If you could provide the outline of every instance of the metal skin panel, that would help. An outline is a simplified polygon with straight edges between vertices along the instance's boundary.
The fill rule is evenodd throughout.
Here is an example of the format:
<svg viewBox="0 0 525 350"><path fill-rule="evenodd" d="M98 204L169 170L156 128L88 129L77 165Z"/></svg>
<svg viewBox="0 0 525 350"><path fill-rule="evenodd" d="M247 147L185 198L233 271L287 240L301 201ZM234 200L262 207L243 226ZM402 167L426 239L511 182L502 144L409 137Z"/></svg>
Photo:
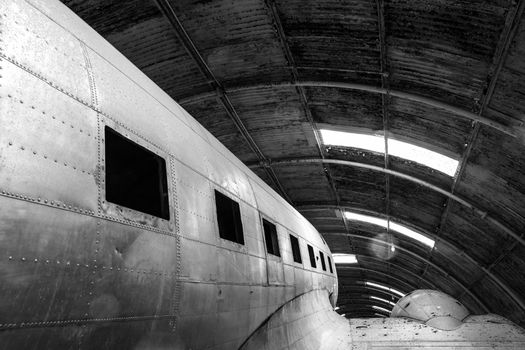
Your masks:
<svg viewBox="0 0 525 350"><path fill-rule="evenodd" d="M175 161L174 170L177 188L178 205L176 209L180 219L180 232L183 236L211 244L215 244L217 238L215 217L216 217L214 198L214 193L209 181L206 177L193 171L182 163Z"/></svg>
<svg viewBox="0 0 525 350"><path fill-rule="evenodd" d="M98 192L95 178L97 163L96 113L60 92L52 88L36 77L7 61L2 61L0 65L2 69L2 75L0 91L0 105L1 109L0 120L3 129L0 138L0 157L2 161L2 175L0 179L0 189L15 195L29 196L49 204L71 207L79 211L95 211ZM36 174L46 175L35 177Z"/></svg>
<svg viewBox="0 0 525 350"><path fill-rule="evenodd" d="M92 244L93 238L90 233L96 230L96 219L90 216L37 204L21 199L16 199L0 196L0 270L0 292L2 299L0 306L0 325L11 324L18 327L22 323L34 322L41 323L66 319L78 319L86 317L89 298L88 294L91 277L90 265L93 258L93 251L85 249ZM60 220L56 220L59 213Z"/></svg>
<svg viewBox="0 0 525 350"><path fill-rule="evenodd" d="M22 332L14 330L8 330L0 332L0 349L4 350L19 349L38 350L43 348L48 349L62 349L71 350L92 348L101 350L124 349L164 349L175 343L181 343L179 336L170 331L171 327L168 320L135 320L131 322L102 322L83 325L73 324L64 325L60 327L40 328L29 328Z"/></svg>
<svg viewBox="0 0 525 350"><path fill-rule="evenodd" d="M277 285L281 286L285 284L285 280L282 259L279 257L273 256L268 253L267 260L268 282L269 285Z"/></svg>
<svg viewBox="0 0 525 350"><path fill-rule="evenodd" d="M0 11L3 15L0 22L0 27L2 31L2 48L0 56L22 68L34 72L42 79L53 83L56 88L62 89L84 101L90 101L91 97L83 50L80 42L73 36L27 3L22 1L2 1Z"/></svg>
<svg viewBox="0 0 525 350"><path fill-rule="evenodd" d="M264 258L266 254L262 224L260 213L256 207L253 207L247 203L241 202L240 204L246 250L248 254Z"/></svg>

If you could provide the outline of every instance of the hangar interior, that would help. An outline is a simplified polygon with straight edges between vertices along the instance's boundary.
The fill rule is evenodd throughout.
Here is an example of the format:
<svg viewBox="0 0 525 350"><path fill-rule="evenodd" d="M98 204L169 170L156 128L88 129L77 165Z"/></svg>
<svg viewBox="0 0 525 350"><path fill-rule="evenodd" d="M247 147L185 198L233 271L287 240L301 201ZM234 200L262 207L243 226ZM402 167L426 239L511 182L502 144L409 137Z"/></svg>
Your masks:
<svg viewBox="0 0 525 350"><path fill-rule="evenodd" d="M334 254L353 254L357 261L338 265L339 289L338 312L346 317L387 317L400 294L416 289L436 289L452 295L474 313L496 312L525 327L525 31L524 0L348 0L200 0L61 0L136 65L317 228Z"/></svg>

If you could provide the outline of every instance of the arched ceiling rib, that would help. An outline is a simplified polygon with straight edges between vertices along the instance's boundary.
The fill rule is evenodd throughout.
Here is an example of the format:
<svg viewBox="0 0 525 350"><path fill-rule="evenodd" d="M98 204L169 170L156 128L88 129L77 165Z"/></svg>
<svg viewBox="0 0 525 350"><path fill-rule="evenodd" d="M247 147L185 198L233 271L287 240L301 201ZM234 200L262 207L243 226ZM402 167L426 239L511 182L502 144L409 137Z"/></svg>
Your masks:
<svg viewBox="0 0 525 350"><path fill-rule="evenodd" d="M489 221L499 227L504 232L513 238L521 244L525 246L525 240L522 233L521 235L515 232L499 221L493 218L484 210L479 209L475 205L464 199L454 194L453 191L449 191L441 188L428 182L403 173L385 168L364 163L335 159L315 159L317 158L307 159L302 158L300 159L294 159L272 160L273 165L312 163L337 164L348 166L368 169L399 177L426 187L448 197L449 199L457 202L472 210L483 219ZM266 164L256 163L258 164L249 164L250 168L261 167L266 167ZM456 187L453 184L453 189Z"/></svg>
<svg viewBox="0 0 525 350"><path fill-rule="evenodd" d="M411 93L395 90L386 89L382 87L378 86L365 85L357 83L329 81L300 81L292 82L286 81L284 82L276 82L260 83L252 85L242 85L229 87L227 91L231 93L247 90L255 90L267 88L288 87L314 87L335 88L340 89L362 91L402 98L411 101L420 103L450 112L454 116L459 116L486 125L513 137L519 137L523 132L522 124L518 122L514 125L508 126L478 114L469 111L457 106L455 106L430 98ZM194 102L216 97L216 92L208 92L178 100L183 105Z"/></svg>
<svg viewBox="0 0 525 350"><path fill-rule="evenodd" d="M446 273L478 262L482 269L475 280L465 277L467 288L474 288L479 299L517 322L525 325L525 312L514 307L525 289L525 202L525 138L523 96L525 92L525 23L523 16L525 1L457 1L353 0L348 2L301 0L186 1L158 0L117 2L62 0L111 42L204 125L245 163L265 165L252 169L292 204L296 204L320 231L342 232L346 236L327 240L332 251L362 251L362 241L371 242L371 228L355 227L344 220L304 211L304 204L327 203L341 213L347 208L356 207L403 219L410 226L418 226L458 248L441 243L429 253L403 239L397 245L437 264L443 258L454 262L451 267L438 264ZM452 180L415 164L401 161L387 152L381 155L339 147L325 147L319 135L319 127L359 128L396 136L456 155L461 160L458 173ZM364 274L387 280L399 277L415 286L416 277L397 271L371 273L387 265L364 260L362 270L356 270L361 281ZM402 251L404 269L419 268L438 283L440 277L433 267ZM340 281L343 287L348 280L343 272Z"/></svg>

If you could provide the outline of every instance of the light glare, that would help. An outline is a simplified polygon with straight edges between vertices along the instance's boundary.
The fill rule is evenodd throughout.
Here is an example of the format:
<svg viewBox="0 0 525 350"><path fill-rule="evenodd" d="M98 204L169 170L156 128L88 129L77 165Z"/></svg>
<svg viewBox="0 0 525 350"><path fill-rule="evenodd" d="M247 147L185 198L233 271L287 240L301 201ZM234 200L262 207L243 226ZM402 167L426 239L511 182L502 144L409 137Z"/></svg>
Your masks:
<svg viewBox="0 0 525 350"><path fill-rule="evenodd" d="M419 163L444 173L450 176L454 176L460 161L425 148L401 141L388 138L388 154ZM320 129L320 131L324 144L363 149L380 153L385 153L385 145L383 136L353 133L324 129Z"/></svg>
<svg viewBox="0 0 525 350"><path fill-rule="evenodd" d="M389 313L391 313L391 311L381 307L374 305L372 305L372 309L373 308L377 310L382 311Z"/></svg>
<svg viewBox="0 0 525 350"><path fill-rule="evenodd" d="M390 229L394 231L409 237L418 241L432 248L434 247L435 241L421 234L402 225L390 221ZM355 213L349 212L345 212L345 217L349 220L364 222L379 226L386 228L388 227L388 221L385 219Z"/></svg>
<svg viewBox="0 0 525 350"><path fill-rule="evenodd" d="M372 282L366 281L365 283L367 286L374 287L385 290L389 291L398 295L401 297L404 297L405 295L405 294L397 290L380 284Z"/></svg>
<svg viewBox="0 0 525 350"><path fill-rule="evenodd" d="M335 264L354 264L358 262L356 256L352 254L332 254L333 260Z"/></svg>
<svg viewBox="0 0 525 350"><path fill-rule="evenodd" d="M391 301L378 297L374 296L370 296L370 299L378 300L379 301L389 304L393 306L396 306L394 305L396 304Z"/></svg>

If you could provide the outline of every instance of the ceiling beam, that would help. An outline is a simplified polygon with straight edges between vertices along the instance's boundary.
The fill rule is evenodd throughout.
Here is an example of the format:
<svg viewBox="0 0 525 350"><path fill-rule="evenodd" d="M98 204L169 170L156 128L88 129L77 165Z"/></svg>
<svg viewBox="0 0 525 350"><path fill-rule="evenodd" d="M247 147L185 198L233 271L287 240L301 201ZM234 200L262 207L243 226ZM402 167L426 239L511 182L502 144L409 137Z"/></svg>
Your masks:
<svg viewBox="0 0 525 350"><path fill-rule="evenodd" d="M429 286L433 289L437 289L436 285L430 281L426 279L421 275L409 270L402 266L398 264L392 263L391 261L378 258L370 255L359 254L355 253L358 257L360 256L367 259L375 260L393 267L398 270L411 276L416 279L420 280ZM398 249L398 245L387 243L381 240L378 240L380 244L384 243L390 246L393 245ZM357 238L363 238L357 235L349 234L350 237ZM358 260L359 262L359 257Z"/></svg>
<svg viewBox="0 0 525 350"><path fill-rule="evenodd" d="M206 79L208 83L214 91L215 96L221 104L239 132L248 145L251 150L258 158L262 164L269 164L270 163L254 140L242 121L230 100L225 89L215 76L200 53L195 44L183 26L170 3L169 0L154 0L161 12L167 19L170 23L177 37L180 41L189 55L192 57L200 71ZM288 202L293 203L281 184L272 168L268 165L264 169L273 185Z"/></svg>
<svg viewBox="0 0 525 350"><path fill-rule="evenodd" d="M360 309L364 307L368 307L372 308L372 306L375 306L380 307L386 309L390 311L392 310L393 306L387 303L371 299L358 299L355 301L359 301L359 303L345 302L346 303L337 304L340 308L339 312L340 311L345 309L345 307L350 307L350 311L351 310L355 307L355 309ZM377 312L382 310L378 310L374 309Z"/></svg>
<svg viewBox="0 0 525 350"><path fill-rule="evenodd" d="M513 2L507 14L506 18L505 25L502 31L493 57L491 66L489 67L487 79L488 83L487 87L480 100L480 106L478 115L482 116L491 101L495 88L506 59L508 55L508 51L521 21L525 6L525 1L518 2ZM450 193L454 194L461 179L466 169L466 165L478 136L480 129L480 125L479 121L473 121L473 129L468 141L467 146L460 160L458 168L451 188ZM479 277L476 281L470 284L469 288L482 279L485 275L490 274L494 277L489 271L512 251L516 244L515 240L509 249L504 250L503 254L496 258L487 268L483 270L483 275ZM447 199L436 235L438 240L447 220L451 204L451 197ZM512 290L508 288L503 288L507 293L512 296L521 308L525 310L525 304L521 298L514 294ZM435 247L435 245L430 254L429 260L432 259ZM425 274L428 267L428 263L427 265L423 274Z"/></svg>
<svg viewBox="0 0 525 350"><path fill-rule="evenodd" d="M387 70L387 50L384 17L384 0L376 0L376 5L378 21L378 34L380 63L381 81L381 87L386 90L387 93L381 95L383 129L384 150L384 169L390 169L389 158L389 150L388 146L389 130L389 112L388 107L390 100L389 90L390 92L389 76ZM389 224L390 210L390 176L388 173L384 173L385 181L385 212L387 219L387 234L390 234Z"/></svg>
<svg viewBox="0 0 525 350"><path fill-rule="evenodd" d="M476 266L482 271L483 275L478 279L469 285L466 289L470 290L474 284L487 274L494 282L498 286L525 311L525 302L522 297L515 292L510 286L492 272L491 269L500 261L502 257L495 260L490 266L486 267L481 264L475 259L452 243L444 239L437 237L433 233L399 219L394 220L409 227L413 227L420 232L431 238L436 240L436 246L438 242L440 242L456 252L456 254L463 257ZM426 273L429 266L436 268L436 266L431 260L420 256L404 248L398 246L394 244L396 248L424 261L427 265L422 275ZM306 208L296 207L299 211L324 209L332 207L328 205L321 205L317 207L309 205ZM363 238L375 241L379 243L392 245L392 243L369 237L360 235L350 234L356 238ZM383 217L383 213L367 210L365 212L374 216ZM341 235L345 233L337 233L325 232L324 235L336 234ZM515 246L511 246L504 254L503 256L513 249ZM359 208L351 208L355 210L362 210ZM444 273L448 276L448 273Z"/></svg>
<svg viewBox="0 0 525 350"><path fill-rule="evenodd" d="M292 83L295 84L299 79L299 75L295 61L287 40L286 36L279 14L275 0L265 0L265 3L270 13L271 19L275 27L278 39L291 71L291 75ZM319 129L312 115L304 87L300 86L296 86L295 88L299 96L307 121L311 128L315 138L317 151L322 160L325 158L325 154ZM338 206L340 202L340 198L331 174L328 167L323 166L324 172L333 196ZM343 216L343 223L348 233L348 229L346 220ZM350 246L353 248L351 242L349 241ZM342 214L342 210L340 207L340 211Z"/></svg>
<svg viewBox="0 0 525 350"><path fill-rule="evenodd" d="M415 183L435 191L449 198L471 210L482 219L493 225L498 227L503 232L517 241L525 247L525 240L522 234L517 233L496 219L491 216L485 211L478 208L473 204L462 198L448 191L430 183L412 176L396 171L378 166L358 162L334 159L302 158L298 158L294 159L290 159L272 160L273 165L306 164L319 163L335 164L366 169L379 172L383 172ZM247 164L251 168L256 168L262 165L259 164Z"/></svg>
<svg viewBox="0 0 525 350"><path fill-rule="evenodd" d="M444 275L445 278L450 280L458 286L474 300L479 305L487 312L489 312L489 310L484 303L479 300L470 290L470 289L461 282L440 267L429 261L425 258L407 249L395 244L391 243L375 238L362 235L354 234L350 234L352 238L364 239L372 241L376 243L390 245L395 245L396 249L410 255L415 258L428 263L435 269ZM344 235L347 233L321 233L324 235Z"/></svg>
<svg viewBox="0 0 525 350"><path fill-rule="evenodd" d="M376 274L386 277L388 281L395 281L404 286L405 287L401 289L410 290L408 291L410 292L419 288L409 282L402 280L390 274L380 271L372 269L361 267L349 265L340 265L336 268L337 272L339 278L344 278L344 274L339 274L340 271L344 272L346 270L351 271L355 270L360 271L367 273ZM389 286L392 285L388 282L380 281L379 283ZM339 279L339 283L343 286L341 279ZM397 285L394 289L400 289ZM369 279L365 277L365 280L369 280Z"/></svg>
<svg viewBox="0 0 525 350"><path fill-rule="evenodd" d="M345 297L345 295L354 293L358 293L358 291L365 293L366 290L370 290L372 292L368 292L368 295L372 295L379 296L373 293L378 293L382 297L391 298L395 298L395 301L393 299L392 301L397 302L401 297L398 295L390 291L376 288L365 284L360 284L362 285L357 285L345 286L345 291L339 291L338 297Z"/></svg>
<svg viewBox="0 0 525 350"><path fill-rule="evenodd" d="M226 92L233 92L271 88L296 87L296 86L309 87L335 88L349 90L361 91L379 94L388 94L391 96L427 105L436 108L447 111L453 114L473 121L477 121L482 124L488 126L512 137L519 137L524 131L522 127L517 120L513 125L509 126L459 107L428 97L402 91L389 89L385 89L380 86L369 85L349 82L323 81L314 80L304 81L301 80L294 83L289 81L261 83L246 85L241 85L228 88ZM177 103L184 104L210 98L214 96L215 92L206 92L208 93L199 94L178 100Z"/></svg>
<svg viewBox="0 0 525 350"><path fill-rule="evenodd" d="M481 105L479 113L481 115L489 105L491 100L498 80L506 59L508 55L508 51L515 36L525 9L525 1L512 2L512 6L507 13L506 21L499 40L488 75L489 81L486 92L482 97L481 101ZM516 241L513 241L484 271L484 275L480 277L469 286L471 287L483 279L485 275L491 276L491 270L509 254L512 252L516 245ZM521 298L516 295L514 298L520 307L525 310L525 304ZM465 158L467 159L470 154L471 148L467 149ZM512 293L512 290L504 290L508 293ZM453 187L452 192L455 191Z"/></svg>

